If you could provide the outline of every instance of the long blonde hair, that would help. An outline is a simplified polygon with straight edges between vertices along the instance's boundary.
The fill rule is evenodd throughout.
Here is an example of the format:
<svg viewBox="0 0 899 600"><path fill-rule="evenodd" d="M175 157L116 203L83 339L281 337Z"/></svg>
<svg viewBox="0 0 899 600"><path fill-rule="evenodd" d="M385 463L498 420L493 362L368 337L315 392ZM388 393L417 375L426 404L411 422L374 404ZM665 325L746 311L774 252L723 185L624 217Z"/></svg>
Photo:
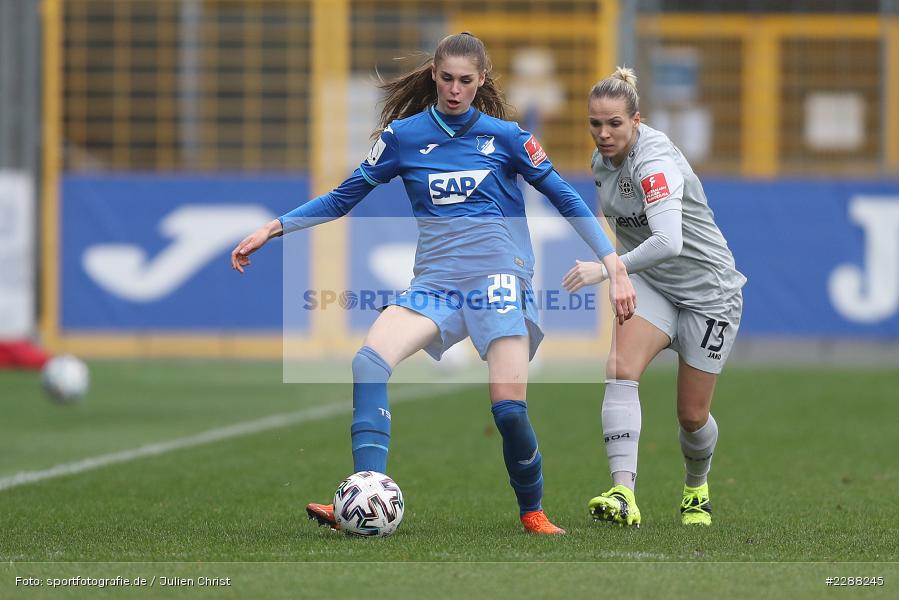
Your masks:
<svg viewBox="0 0 899 600"><path fill-rule="evenodd" d="M432 67L439 64L449 56L470 58L480 72L486 72L484 84L478 89L472 104L477 109L496 118L505 119L509 108L502 93L491 74L492 66L484 44L480 39L467 32L444 37L436 48L434 56L429 58L414 71L378 86L385 92L384 105L380 115L379 124L375 136L392 121L414 115L422 111L437 101L436 85L432 78Z"/></svg>

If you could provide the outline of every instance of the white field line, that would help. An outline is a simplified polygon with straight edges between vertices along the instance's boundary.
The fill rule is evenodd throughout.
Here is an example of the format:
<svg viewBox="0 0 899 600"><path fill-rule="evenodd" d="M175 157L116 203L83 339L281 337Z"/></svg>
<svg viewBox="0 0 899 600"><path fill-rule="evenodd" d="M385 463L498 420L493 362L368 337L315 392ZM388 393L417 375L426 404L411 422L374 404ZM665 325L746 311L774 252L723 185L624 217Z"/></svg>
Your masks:
<svg viewBox="0 0 899 600"><path fill-rule="evenodd" d="M282 413L255 420L243 422L163 442L149 444L127 450L100 455L69 463L60 464L45 470L20 472L16 474L0 478L0 491L68 475L73 475L111 465L166 453L266 431L329 418L351 412L352 406L348 398L343 402L311 407L288 413ZM436 383L412 387L403 387L390 394L391 404L441 396L472 385L468 384L434 382Z"/></svg>

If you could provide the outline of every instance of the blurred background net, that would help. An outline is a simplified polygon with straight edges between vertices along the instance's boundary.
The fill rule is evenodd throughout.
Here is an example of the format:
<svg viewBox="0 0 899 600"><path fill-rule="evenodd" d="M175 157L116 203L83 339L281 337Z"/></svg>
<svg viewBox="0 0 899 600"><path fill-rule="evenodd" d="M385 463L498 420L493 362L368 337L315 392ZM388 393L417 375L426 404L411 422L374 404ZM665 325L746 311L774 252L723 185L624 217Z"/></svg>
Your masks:
<svg viewBox="0 0 899 600"><path fill-rule="evenodd" d="M670 132L700 172L727 175L871 175L897 169L897 77L894 2L687 2L602 0L540 1L328 0L63 0L59 4L61 23L61 95L65 170L289 170L309 168L316 133L313 95L334 80L346 87L346 101L327 117L346 122L345 138L334 141L346 150L348 167L363 153L376 117L377 77L390 78L420 63L445 34L468 30L485 40L499 79L522 125L537 130L555 163L564 170L584 170L591 147L583 122L584 100L592 84L622 62L637 67L644 119ZM328 53L321 68L314 66L314 46Z"/></svg>
<svg viewBox="0 0 899 600"><path fill-rule="evenodd" d="M66 169L76 170L103 169L142 170L169 169L198 170L286 169L303 167L308 159L310 48L310 6L306 2L162 1L67 0L63 4L63 108Z"/></svg>

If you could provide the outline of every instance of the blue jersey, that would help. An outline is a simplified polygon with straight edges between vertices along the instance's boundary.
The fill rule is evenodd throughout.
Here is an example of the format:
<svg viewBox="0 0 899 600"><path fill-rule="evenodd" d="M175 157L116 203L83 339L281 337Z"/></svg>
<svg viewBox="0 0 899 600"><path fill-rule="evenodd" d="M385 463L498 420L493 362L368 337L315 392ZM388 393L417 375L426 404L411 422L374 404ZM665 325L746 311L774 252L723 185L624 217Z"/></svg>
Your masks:
<svg viewBox="0 0 899 600"><path fill-rule="evenodd" d="M519 175L546 195L600 257L613 251L611 245L580 196L559 177L536 138L513 123L488 116L472 108L464 115L450 117L439 113L433 106L421 113L393 122L383 131L354 175L334 191L302 206L281 218L285 233L345 214L375 186L386 183L398 175L402 179L420 230L414 272L418 280L448 280L500 273L509 273L531 278L534 258L525 218L525 204L516 179Z"/></svg>

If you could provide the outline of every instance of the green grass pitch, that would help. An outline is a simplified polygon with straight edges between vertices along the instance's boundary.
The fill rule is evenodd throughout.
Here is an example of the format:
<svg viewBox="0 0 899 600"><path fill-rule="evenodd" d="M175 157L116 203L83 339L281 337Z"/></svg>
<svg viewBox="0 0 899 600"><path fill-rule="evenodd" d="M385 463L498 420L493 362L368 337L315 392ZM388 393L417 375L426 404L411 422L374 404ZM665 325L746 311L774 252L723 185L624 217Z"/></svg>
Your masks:
<svg viewBox="0 0 899 600"><path fill-rule="evenodd" d="M673 368L651 370L640 384L643 415L637 497L644 519L641 530L628 530L589 521L585 501L609 486L600 434L600 385L533 384L529 392L530 413L544 456L545 510L570 535L549 539L527 536L519 524L484 386L393 385L393 435L389 470L407 498L404 522L394 537L374 540L354 539L319 528L305 518L304 504L329 500L337 483L353 469L348 444L350 385L282 385L280 365L246 362L92 362L92 391L80 406L56 406L44 398L37 374L0 372L0 563L0 598L25 588L15 577L37 577L44 582L26 597L89 597L95 588L48 588L47 578L169 576L197 582L199 576L232 577L231 586L217 591L224 597L319 597L379 579L370 597L406 596L426 591L432 596L587 597L625 581L633 597L819 597L839 595L824 577L885 577L884 586L865 587L865 595L885 597L899 588L899 403L899 372L885 370L729 368L720 379L713 408L721 433L710 481L716 520L711 528L684 530L678 519L682 472L675 417ZM287 425L155 453L22 485L11 485L12 476L172 441L273 416L289 415ZM152 590L120 589L137 597L192 597L199 587L162 588L158 580Z"/></svg>

